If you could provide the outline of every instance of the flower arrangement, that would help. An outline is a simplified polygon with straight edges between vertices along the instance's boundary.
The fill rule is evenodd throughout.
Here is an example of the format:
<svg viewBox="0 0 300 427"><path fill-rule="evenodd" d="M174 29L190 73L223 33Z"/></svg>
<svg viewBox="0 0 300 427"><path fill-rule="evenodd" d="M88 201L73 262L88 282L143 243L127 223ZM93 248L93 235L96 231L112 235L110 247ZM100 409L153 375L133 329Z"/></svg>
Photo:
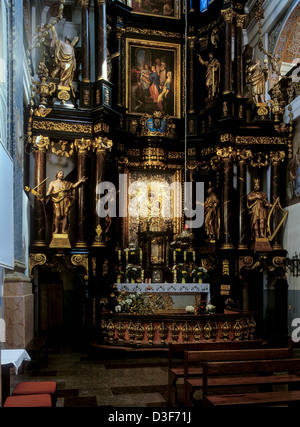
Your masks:
<svg viewBox="0 0 300 427"><path fill-rule="evenodd" d="M197 267L197 266L193 269L192 274L193 278L200 283L202 280L208 278L208 274L206 269L203 267Z"/></svg>
<svg viewBox="0 0 300 427"><path fill-rule="evenodd" d="M117 304L115 307L115 312L118 313L141 314L148 314L153 312L152 305L150 299L150 295L145 295L139 292L132 294L127 295L125 291L122 291L117 299Z"/></svg>
<svg viewBox="0 0 300 427"><path fill-rule="evenodd" d="M216 312L216 306L212 305L213 304L208 304L206 307L206 313L211 314Z"/></svg>
<svg viewBox="0 0 300 427"><path fill-rule="evenodd" d="M127 281L136 282L138 278L139 280L141 277L142 271L142 267L137 265L129 264L126 267L126 271L125 273Z"/></svg>

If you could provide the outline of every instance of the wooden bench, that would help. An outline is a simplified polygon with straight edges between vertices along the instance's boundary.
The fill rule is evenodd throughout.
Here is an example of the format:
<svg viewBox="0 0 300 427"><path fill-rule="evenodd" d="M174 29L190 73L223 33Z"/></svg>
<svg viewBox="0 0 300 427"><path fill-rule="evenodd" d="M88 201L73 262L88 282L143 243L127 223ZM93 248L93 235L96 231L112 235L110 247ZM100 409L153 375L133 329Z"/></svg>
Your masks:
<svg viewBox="0 0 300 427"><path fill-rule="evenodd" d="M43 336L36 336L27 344L25 348L31 358L31 360L36 362L38 370L39 370L40 366L40 361L43 350L45 350L46 358L47 361L48 359L48 353L47 338Z"/></svg>
<svg viewBox="0 0 300 427"><path fill-rule="evenodd" d="M211 341L199 343L169 343L168 350L168 403L173 406L178 406L178 399L177 380L180 378L184 379L184 351L187 350L193 351L222 350L230 349L234 350L243 349L251 349L262 348L263 341L259 339L260 340L231 341L217 341L211 342ZM197 369L195 373L196 375L199 371ZM189 375L193 375L191 371Z"/></svg>
<svg viewBox="0 0 300 427"><path fill-rule="evenodd" d="M205 362L236 361L242 361L263 360L267 359L271 360L280 359L289 359L293 357L293 349L291 345L287 348L281 349L258 349L232 350L204 351L200 352L196 351L185 351L184 358L184 379L185 401L185 406L188 407L195 406L196 401L194 400L193 396L196 390L202 389L203 395L207 394L207 387L221 387L235 385L246 385L240 382L239 378L236 378L231 381L221 378L209 378L209 380L203 378L204 374L203 368ZM250 378L247 385L254 385L258 382L253 382Z"/></svg>
<svg viewBox="0 0 300 427"><path fill-rule="evenodd" d="M216 406L265 406L287 404L295 404L300 402L300 375L300 359L290 359L272 360L257 360L229 362L204 362L203 367L203 407ZM233 393L212 395L208 394L211 386L213 386L212 380L222 383L222 386L234 386L258 384L271 385L272 389L267 392ZM273 391L273 385L286 384L288 390L278 391Z"/></svg>

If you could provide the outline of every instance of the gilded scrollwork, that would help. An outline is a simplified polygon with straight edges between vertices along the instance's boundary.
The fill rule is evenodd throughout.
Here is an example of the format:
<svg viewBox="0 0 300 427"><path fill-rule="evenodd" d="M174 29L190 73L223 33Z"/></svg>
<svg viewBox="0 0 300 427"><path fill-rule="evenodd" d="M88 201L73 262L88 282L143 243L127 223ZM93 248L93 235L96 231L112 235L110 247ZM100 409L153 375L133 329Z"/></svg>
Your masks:
<svg viewBox="0 0 300 427"><path fill-rule="evenodd" d="M41 266L46 264L47 258L45 254L33 253L32 252L29 256L29 277L33 279L34 277L32 273L33 268L36 266Z"/></svg>
<svg viewBox="0 0 300 427"><path fill-rule="evenodd" d="M85 269L86 273L84 277L84 280L88 280L89 274L88 275L89 270L88 263L88 255L75 254L71 256L71 263L75 266L81 266Z"/></svg>

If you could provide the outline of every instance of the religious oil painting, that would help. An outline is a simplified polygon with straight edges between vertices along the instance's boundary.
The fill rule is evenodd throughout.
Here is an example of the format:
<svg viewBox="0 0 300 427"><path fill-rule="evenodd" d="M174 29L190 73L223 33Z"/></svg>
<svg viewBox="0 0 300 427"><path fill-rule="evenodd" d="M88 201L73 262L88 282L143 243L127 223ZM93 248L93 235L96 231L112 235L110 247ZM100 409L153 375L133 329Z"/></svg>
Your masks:
<svg viewBox="0 0 300 427"><path fill-rule="evenodd" d="M289 161L287 169L287 179L286 200L286 205L292 205L300 202L300 140L294 142L293 147L294 154L291 160Z"/></svg>
<svg viewBox="0 0 300 427"><path fill-rule="evenodd" d="M158 16L169 18L174 18L176 19L180 18L180 0L129 0L128 5L133 8L133 13L137 13Z"/></svg>
<svg viewBox="0 0 300 427"><path fill-rule="evenodd" d="M180 94L181 80L179 63L180 59L180 44L175 44L144 41L142 40L127 39L126 53L127 85L127 104L128 112L132 114L139 114L152 113L156 110L160 110L162 113L171 117L180 117Z"/></svg>

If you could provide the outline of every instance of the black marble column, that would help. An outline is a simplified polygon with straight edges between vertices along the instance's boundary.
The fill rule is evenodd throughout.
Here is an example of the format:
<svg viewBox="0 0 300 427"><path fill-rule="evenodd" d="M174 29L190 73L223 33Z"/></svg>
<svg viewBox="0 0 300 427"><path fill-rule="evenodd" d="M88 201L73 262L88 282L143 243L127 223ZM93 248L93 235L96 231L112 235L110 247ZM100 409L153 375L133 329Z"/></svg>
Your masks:
<svg viewBox="0 0 300 427"><path fill-rule="evenodd" d="M34 138L34 142L36 150L35 153L35 183L34 183L36 191L43 197L45 197L46 191L46 152L49 146L49 137L38 136ZM46 210L44 202L39 199L41 198L35 197L34 200L34 214L33 237L33 246L40 247L46 246Z"/></svg>
<svg viewBox="0 0 300 427"><path fill-rule="evenodd" d="M107 80L107 45L106 22L106 0L95 0L96 14L95 12L96 38L96 79L99 80L103 79Z"/></svg>
<svg viewBox="0 0 300 427"><path fill-rule="evenodd" d="M80 185L77 190L77 223L76 227L77 233L76 238L75 247L80 248L87 248L87 223L88 217L87 192L86 185L87 182ZM77 176L77 181L84 177L89 179L88 172L88 152L91 147L91 141L82 139L83 140L75 140L75 146L78 151Z"/></svg>
<svg viewBox="0 0 300 427"><path fill-rule="evenodd" d="M236 21L235 44L235 88L236 96L240 98L243 96L243 28L245 17L244 15L240 15L236 14Z"/></svg>
<svg viewBox="0 0 300 427"><path fill-rule="evenodd" d="M246 157L245 153L240 153L238 157L238 187L239 209L239 213L238 236L238 249L247 249L248 247L247 224L248 220L247 197L246 177L247 169Z"/></svg>
<svg viewBox="0 0 300 427"><path fill-rule="evenodd" d="M193 113L195 112L194 107L194 51L195 49L196 37L194 36L188 38L188 44L189 50L188 48L189 55L188 62L189 60L188 71L189 75L188 76L188 100L185 101L188 102L188 113Z"/></svg>
<svg viewBox="0 0 300 427"><path fill-rule="evenodd" d="M233 188L233 165L231 155L225 150L223 152L222 161L223 183L222 189L221 216L221 238L222 242L221 249L234 249L232 228L233 224L233 202L232 198Z"/></svg>
<svg viewBox="0 0 300 427"><path fill-rule="evenodd" d="M231 8L221 11L225 22L224 37L224 59L223 74L222 72L223 78L223 94L231 93L232 89L231 79L232 63L232 24L233 12Z"/></svg>
<svg viewBox="0 0 300 427"><path fill-rule="evenodd" d="M82 26L82 30L81 34L82 42L82 81L86 83L90 83L90 49L89 26L89 6L90 0L80 0L81 8L82 8L81 12L82 16L81 20Z"/></svg>

